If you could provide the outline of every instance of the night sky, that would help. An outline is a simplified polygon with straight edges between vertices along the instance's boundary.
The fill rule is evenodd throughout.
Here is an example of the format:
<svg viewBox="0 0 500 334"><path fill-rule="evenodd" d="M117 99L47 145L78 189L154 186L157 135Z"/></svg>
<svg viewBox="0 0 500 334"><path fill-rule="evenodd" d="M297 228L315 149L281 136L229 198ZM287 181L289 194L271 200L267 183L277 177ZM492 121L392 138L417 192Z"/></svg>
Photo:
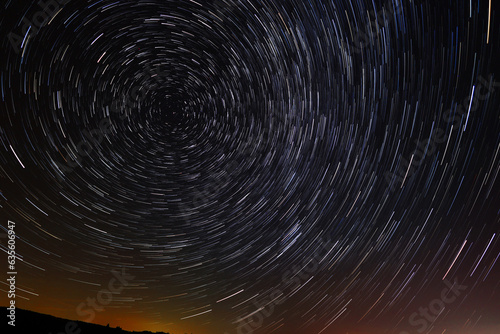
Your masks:
<svg viewBox="0 0 500 334"><path fill-rule="evenodd" d="M0 305L7 306L7 221L15 222L17 262L16 307L61 317L136 330L202 334L329 334L500 333L500 73L496 67L500 57L498 0L451 1L367 0L90 0L3 1L0 10L0 200L2 279Z"/></svg>

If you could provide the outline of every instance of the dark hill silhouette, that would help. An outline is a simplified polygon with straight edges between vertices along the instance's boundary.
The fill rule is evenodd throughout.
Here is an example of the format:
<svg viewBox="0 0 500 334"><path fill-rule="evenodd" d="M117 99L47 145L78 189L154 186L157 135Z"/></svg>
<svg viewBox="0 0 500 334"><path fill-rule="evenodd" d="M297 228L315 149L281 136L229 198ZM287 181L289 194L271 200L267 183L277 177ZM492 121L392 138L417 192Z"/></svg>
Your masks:
<svg viewBox="0 0 500 334"><path fill-rule="evenodd" d="M7 317L8 311L6 307L0 307L2 316L0 328L0 333L5 334L15 333L30 334L129 334L133 333L138 334L150 334L155 333L150 331L132 332L123 330L119 327L115 328L78 321L59 318L53 316L16 308L16 314L15 327L8 325L9 318ZM155 332L159 334L169 334L162 332Z"/></svg>

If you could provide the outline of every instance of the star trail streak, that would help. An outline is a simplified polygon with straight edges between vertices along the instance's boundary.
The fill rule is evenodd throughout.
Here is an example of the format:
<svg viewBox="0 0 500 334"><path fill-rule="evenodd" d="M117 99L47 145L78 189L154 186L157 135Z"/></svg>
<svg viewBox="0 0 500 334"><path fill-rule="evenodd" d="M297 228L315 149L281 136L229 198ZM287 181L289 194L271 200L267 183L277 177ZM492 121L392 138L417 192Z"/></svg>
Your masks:
<svg viewBox="0 0 500 334"><path fill-rule="evenodd" d="M1 53L0 58L0 211L2 233L7 233L7 220L16 221L17 288L16 306L69 319L85 320L126 329L200 334L297 333L467 333L490 334L500 332L500 237L500 75L494 64L500 54L498 5L491 1L315 0L81 0L6 1L0 8ZM8 292L7 280L2 279L1 291ZM7 238L2 238L2 250L7 253ZM4 293L1 305L10 303Z"/></svg>

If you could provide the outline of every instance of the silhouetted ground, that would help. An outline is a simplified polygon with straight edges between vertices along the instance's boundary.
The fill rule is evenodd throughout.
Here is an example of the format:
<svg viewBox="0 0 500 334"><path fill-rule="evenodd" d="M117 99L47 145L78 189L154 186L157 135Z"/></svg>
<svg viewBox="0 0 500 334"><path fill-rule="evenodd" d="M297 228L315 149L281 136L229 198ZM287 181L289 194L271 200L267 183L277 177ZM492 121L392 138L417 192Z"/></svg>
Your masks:
<svg viewBox="0 0 500 334"><path fill-rule="evenodd" d="M152 334L150 331L135 332L126 331L119 328L115 328L92 324L80 321L76 321L64 319L31 311L16 308L16 314L15 327L8 325L9 318L7 317L8 311L6 307L0 307L2 316L1 318L0 333L5 334L11 333L34 334L126 334L133 333ZM155 333L166 334L163 332L157 332Z"/></svg>

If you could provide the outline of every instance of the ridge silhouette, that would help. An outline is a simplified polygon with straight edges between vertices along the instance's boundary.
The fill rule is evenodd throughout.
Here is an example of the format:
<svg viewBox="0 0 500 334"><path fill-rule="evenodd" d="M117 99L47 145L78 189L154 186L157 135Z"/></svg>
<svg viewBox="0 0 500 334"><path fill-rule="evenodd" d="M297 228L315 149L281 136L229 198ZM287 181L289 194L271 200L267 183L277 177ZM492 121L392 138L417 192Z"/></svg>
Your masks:
<svg viewBox="0 0 500 334"><path fill-rule="evenodd" d="M49 315L27 310L16 308L15 326L8 325L9 318L5 315L9 314L7 307L1 306L2 322L0 326L0 333L5 334L15 333L32 334L134 334L169 334L168 332L134 331L127 331L120 328L119 326L115 328L109 326L109 324L106 326L79 321L75 320L65 319Z"/></svg>

